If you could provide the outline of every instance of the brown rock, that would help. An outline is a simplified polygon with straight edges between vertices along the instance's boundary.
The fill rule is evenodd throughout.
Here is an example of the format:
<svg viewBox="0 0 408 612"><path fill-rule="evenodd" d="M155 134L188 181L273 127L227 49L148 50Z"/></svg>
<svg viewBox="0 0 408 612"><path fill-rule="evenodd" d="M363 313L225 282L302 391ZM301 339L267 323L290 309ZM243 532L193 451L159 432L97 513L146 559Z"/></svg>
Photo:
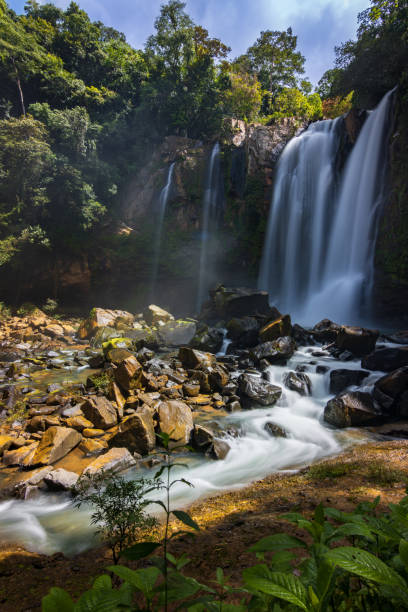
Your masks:
<svg viewBox="0 0 408 612"><path fill-rule="evenodd" d="M109 400L103 396L88 396L84 403L80 406L86 418L93 423L94 427L98 429L108 429L116 424L118 420L117 410L115 408Z"/></svg>
<svg viewBox="0 0 408 612"><path fill-rule="evenodd" d="M54 463L63 457L79 444L82 438L81 434L73 429L64 427L50 427L44 434L29 464L33 466L40 465L48 465Z"/></svg>
<svg viewBox="0 0 408 612"><path fill-rule="evenodd" d="M140 410L136 413L124 418L118 428L117 434L113 436L109 442L110 446L122 446L128 448L132 453L136 452L142 455L148 454L155 446L155 434L153 418L148 408Z"/></svg>
<svg viewBox="0 0 408 612"><path fill-rule="evenodd" d="M8 450L14 441L15 439L10 436L6 435L0 435L0 454L4 453L3 452Z"/></svg>
<svg viewBox="0 0 408 612"><path fill-rule="evenodd" d="M78 474L74 472L66 470L62 468L58 468L48 473L44 476L44 481L51 490L69 490L73 488L76 484L79 478Z"/></svg>
<svg viewBox="0 0 408 612"><path fill-rule="evenodd" d="M214 365L216 361L215 355L209 353L196 350L189 347L180 347L178 354L178 358L186 368L194 369L198 366L202 366L207 367Z"/></svg>
<svg viewBox="0 0 408 612"><path fill-rule="evenodd" d="M118 366L114 372L115 379L121 388L128 391L132 389L136 389L141 387L142 367L141 365L135 357L131 356L122 361Z"/></svg>
<svg viewBox="0 0 408 612"><path fill-rule="evenodd" d="M342 393L331 400L327 404L324 411L324 420L328 423L339 428L362 425L373 421L379 416L379 412L375 408L372 398L370 394L356 391L357 392L346 392Z"/></svg>
<svg viewBox="0 0 408 612"><path fill-rule="evenodd" d="M120 420L123 416L123 412L126 400L122 394L118 385L113 381L109 384L108 395L109 399L115 402L118 414Z"/></svg>
<svg viewBox="0 0 408 612"><path fill-rule="evenodd" d="M101 472L105 472L116 473L122 471L131 467L136 466L136 462L130 453L126 448L111 448L108 452L94 460L85 468L83 474L91 476Z"/></svg>
<svg viewBox="0 0 408 612"><path fill-rule="evenodd" d="M35 416L27 422L26 431L31 432L44 431L50 427L55 426L60 426L60 421L59 417L55 416Z"/></svg>
<svg viewBox="0 0 408 612"><path fill-rule="evenodd" d="M66 421L66 426L74 429L80 432L81 432L86 428L93 428L93 423L87 419L83 416L75 416L68 418Z"/></svg>
<svg viewBox="0 0 408 612"><path fill-rule="evenodd" d="M189 444L194 425L192 414L190 407L182 401L170 400L161 403L158 408L159 420L159 426L160 432L169 434L172 442L171 447Z"/></svg>
<svg viewBox="0 0 408 612"><path fill-rule="evenodd" d="M61 325L57 324L50 324L45 327L42 331L42 333L52 338L55 338L60 337L64 335L64 329Z"/></svg>
<svg viewBox="0 0 408 612"><path fill-rule="evenodd" d="M100 454L108 448L108 443L104 440L87 438L82 440L79 446L79 448L86 456L90 456Z"/></svg>
<svg viewBox="0 0 408 612"><path fill-rule="evenodd" d="M174 319L173 315L161 308L152 304L147 307L143 313L144 318L148 325L155 325L160 322L164 322L173 321Z"/></svg>
<svg viewBox="0 0 408 612"><path fill-rule="evenodd" d="M358 327L346 326L342 326L336 338L336 346L343 350L347 350L351 352L355 355L361 357L374 351L377 339L379 335L378 330L372 330Z"/></svg>
<svg viewBox="0 0 408 612"><path fill-rule="evenodd" d="M275 340L280 337L290 336L292 329L290 315L283 315L283 316L273 321L266 324L259 332L259 336L262 342L270 341Z"/></svg>
<svg viewBox="0 0 408 612"><path fill-rule="evenodd" d="M25 458L30 455L36 450L39 443L35 442L28 445L17 449L5 451L3 457L2 461L5 466L22 466Z"/></svg>
<svg viewBox="0 0 408 612"><path fill-rule="evenodd" d="M82 434L85 438L98 438L104 436L105 432L105 431L101 429L90 428L87 428L83 429Z"/></svg>

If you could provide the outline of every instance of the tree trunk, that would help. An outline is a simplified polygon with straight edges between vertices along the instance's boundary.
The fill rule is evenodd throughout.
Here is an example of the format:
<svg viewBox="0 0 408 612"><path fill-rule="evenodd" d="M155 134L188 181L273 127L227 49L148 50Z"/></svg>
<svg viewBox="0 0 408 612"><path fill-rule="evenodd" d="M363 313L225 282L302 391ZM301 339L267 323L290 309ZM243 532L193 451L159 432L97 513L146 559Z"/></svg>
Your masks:
<svg viewBox="0 0 408 612"><path fill-rule="evenodd" d="M19 94L20 102L22 110L23 116L26 117L26 112L24 102L23 92L22 91L21 84L18 72L15 62L14 58L12 58L12 62L13 64L16 77L16 81Z"/></svg>

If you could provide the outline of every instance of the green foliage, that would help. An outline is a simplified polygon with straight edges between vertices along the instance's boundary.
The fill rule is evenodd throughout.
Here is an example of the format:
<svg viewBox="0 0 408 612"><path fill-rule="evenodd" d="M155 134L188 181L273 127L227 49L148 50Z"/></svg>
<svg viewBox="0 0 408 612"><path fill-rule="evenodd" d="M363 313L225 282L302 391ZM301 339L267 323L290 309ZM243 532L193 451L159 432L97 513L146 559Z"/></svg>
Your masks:
<svg viewBox="0 0 408 612"><path fill-rule="evenodd" d="M150 503L146 496L157 488L155 483L146 479L141 479L133 481L111 474L102 472L102 474L94 476L84 476L78 481L74 491L77 507L84 505L91 506L92 510L91 519L92 524L96 526L96 530L111 551L113 560L115 564L119 561L124 549L133 544L142 530L148 528L152 528L156 523L154 517L146 515L145 509Z"/></svg>
<svg viewBox="0 0 408 612"><path fill-rule="evenodd" d="M43 306L42 305L42 310L49 314L54 314L58 307L58 303L55 299L49 298L47 298L47 299Z"/></svg>
<svg viewBox="0 0 408 612"><path fill-rule="evenodd" d="M408 610L408 496L396 504L390 504L386 512L378 512L379 498L370 503L364 502L348 513L319 505L310 519L296 512L283 516L305 535L301 538L282 533L266 537L251 547L250 551L256 554L259 562L243 571L244 588L232 588L220 567L216 572L215 588L211 588L185 576L182 570L189 561L184 556L177 559L167 551L166 558L168 567L152 556L149 568L134 570L120 566L107 568L122 580L120 588L114 588L108 576L98 577L91 590L86 592L75 605L67 593L60 589L52 589L43 600L43 612L53 612L58 609L80 611L85 600L99 602L99 610L167 610L169 603L194 612L216 611L239 612L246 610L269 612L303 610L307 612L352 612ZM140 608L132 604L132 596L136 593L144 595L146 607ZM140 558L153 552L154 546L139 545L139 550L134 558ZM169 437L163 436L164 445L168 446ZM240 603L232 604L227 601L231 598Z"/></svg>
<svg viewBox="0 0 408 612"><path fill-rule="evenodd" d="M407 76L408 54L408 3L404 0L371 0L371 7L359 14L359 25L357 41L348 41L336 48L336 68L329 77L330 85L327 95L331 97L347 95L350 90L354 90L354 104L363 108L370 108L376 105L385 93L399 83L403 83Z"/></svg>

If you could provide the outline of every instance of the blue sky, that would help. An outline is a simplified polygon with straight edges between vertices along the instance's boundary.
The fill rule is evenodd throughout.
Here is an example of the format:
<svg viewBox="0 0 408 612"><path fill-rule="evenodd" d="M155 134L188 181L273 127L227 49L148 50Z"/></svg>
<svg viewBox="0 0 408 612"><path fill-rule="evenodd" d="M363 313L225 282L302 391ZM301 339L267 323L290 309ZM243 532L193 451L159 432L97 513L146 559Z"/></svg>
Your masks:
<svg viewBox="0 0 408 612"><path fill-rule="evenodd" d="M354 38L357 27L357 14L369 6L369 0L187 0L186 9L195 22L203 26L209 30L210 35L218 37L232 48L231 57L242 54L256 39L260 31L268 29L277 30L285 29L290 26L298 37L298 47L306 58L306 74L315 85L325 70L333 66L334 46L350 38ZM154 29L154 21L164 0L77 0L78 4L87 11L92 20L102 20L106 25L110 25L125 33L129 42L140 49ZM9 0L9 5L18 13L23 12L24 0ZM70 0L55 0L55 4L61 7L66 7Z"/></svg>

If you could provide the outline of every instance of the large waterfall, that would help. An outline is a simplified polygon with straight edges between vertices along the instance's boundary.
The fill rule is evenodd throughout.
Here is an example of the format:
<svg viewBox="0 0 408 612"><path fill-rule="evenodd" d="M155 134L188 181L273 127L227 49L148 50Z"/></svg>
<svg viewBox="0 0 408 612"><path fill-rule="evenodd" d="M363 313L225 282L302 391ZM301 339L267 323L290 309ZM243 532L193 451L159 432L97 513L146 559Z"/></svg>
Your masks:
<svg viewBox="0 0 408 612"><path fill-rule="evenodd" d="M169 167L166 184L162 189L160 193L156 229L153 249L153 262L149 296L150 301L154 301L156 289L159 266L162 241L163 226L165 217L166 210L171 190L173 173L175 164L173 161Z"/></svg>
<svg viewBox="0 0 408 612"><path fill-rule="evenodd" d="M374 250L384 185L389 113L392 96L390 91L369 115L349 156L341 176L336 178L335 163L339 145L342 118L313 123L305 132L291 140L282 153L278 164L259 278L259 287L268 290L272 302L284 312L289 312L298 321L307 325L326 317L345 323L359 323L369 299L374 273Z"/></svg>
<svg viewBox="0 0 408 612"><path fill-rule="evenodd" d="M204 191L201 226L201 242L196 309L199 311L213 279L213 261L216 255L211 242L218 224L220 217L223 203L222 190L220 182L222 180L219 143L217 141L212 149L206 179Z"/></svg>

